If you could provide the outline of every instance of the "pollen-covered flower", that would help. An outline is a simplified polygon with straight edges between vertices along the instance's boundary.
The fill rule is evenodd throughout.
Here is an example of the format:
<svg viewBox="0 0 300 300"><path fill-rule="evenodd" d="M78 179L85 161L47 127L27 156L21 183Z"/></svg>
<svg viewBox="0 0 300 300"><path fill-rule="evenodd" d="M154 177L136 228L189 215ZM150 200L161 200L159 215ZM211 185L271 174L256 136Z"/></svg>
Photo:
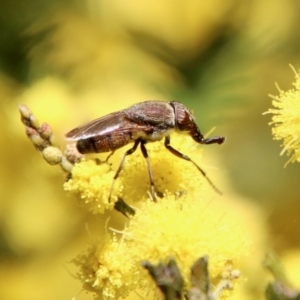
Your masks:
<svg viewBox="0 0 300 300"><path fill-rule="evenodd" d="M97 299L117 299L121 296L123 298L128 295L130 291L137 289L139 286L139 272L137 266L133 260L131 254L127 251L125 243L118 241L115 234L112 235L107 233L100 243L92 242L85 253L78 256L78 257L72 261L79 267L79 271L77 277L82 281L84 289L91 291L97 296Z"/></svg>
<svg viewBox="0 0 300 300"><path fill-rule="evenodd" d="M208 255L209 259L209 269L211 281L214 286L218 284L230 267L238 268L241 262L249 253L249 240L243 229L233 221L231 213L226 211L213 201L201 199L195 195L191 197L186 195L179 197L168 194L156 203L149 199L143 203L142 207L136 211L135 216L131 217L127 226L117 240L116 233L113 239L106 239L106 246L90 248L88 256L75 260L81 271L80 277L86 289L91 290L98 295L102 295L104 299L109 299L123 292L123 296L139 287L144 295L157 294L157 288L147 272L141 267L141 262L146 260L150 263L155 264L168 261L171 256L176 261L184 280L184 294L191 288L191 267L200 257ZM227 297L231 293L227 293L222 296Z"/></svg>
<svg viewBox="0 0 300 300"><path fill-rule="evenodd" d="M279 96L270 96L273 100L272 103L275 108L269 109L267 113L272 113L273 115L271 125L273 126L272 131L275 140L283 140L283 149L281 153L287 152L288 155L292 155L287 163L291 162L300 161L300 73L298 73L293 69L295 73L296 80L293 84L295 88L290 90L284 91L279 89Z"/></svg>
<svg viewBox="0 0 300 300"><path fill-rule="evenodd" d="M246 236L243 229L232 221L230 212L220 209L215 201L205 200L205 197L200 198L196 195L191 196L187 195L177 197L169 194L157 203L150 201L145 202L143 206L130 221L129 225L124 232L124 237L128 242L128 246L129 250L136 261L146 260L154 264L165 261L171 256L176 260L187 287L189 286L191 272L190 268L198 258L207 255L209 256L209 270L214 284L218 279L222 273L229 265L238 266L241 259L246 257L249 253L249 247L250 243Z"/></svg>
<svg viewBox="0 0 300 300"><path fill-rule="evenodd" d="M95 160L83 160L82 162L76 163L72 170L72 178L67 181L64 185L64 189L79 195L79 205L81 205L93 213L103 213L107 209L113 209L114 204L117 200L117 196L121 196L122 184L119 179L114 186L111 199L109 203L109 194L115 172L111 170L109 163L99 163Z"/></svg>

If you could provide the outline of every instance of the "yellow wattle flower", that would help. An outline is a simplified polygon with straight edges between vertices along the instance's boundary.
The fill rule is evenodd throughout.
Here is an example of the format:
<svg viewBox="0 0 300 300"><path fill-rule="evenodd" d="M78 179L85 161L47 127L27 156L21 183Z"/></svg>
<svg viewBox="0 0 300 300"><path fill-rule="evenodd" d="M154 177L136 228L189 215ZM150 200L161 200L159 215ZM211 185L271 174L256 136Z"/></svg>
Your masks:
<svg viewBox="0 0 300 300"><path fill-rule="evenodd" d="M170 256L174 258L184 278L186 288L188 288L190 283L190 269L197 259L205 255L209 255L209 270L212 281L216 283L223 272L229 264L235 267L239 265L240 261L248 255L250 243L245 235L244 230L231 220L232 215L218 206L218 200L209 200L204 197L198 197L196 194L179 197L168 194L157 203L151 201L147 201L140 210L137 211L124 232L124 238L128 244L128 248L135 261L139 261L146 260L153 264L157 264L161 261L167 262Z"/></svg>
<svg viewBox="0 0 300 300"><path fill-rule="evenodd" d="M124 231L120 232L118 240L115 232L110 238L105 237L105 245L101 242L99 247L90 247L87 254L75 260L80 269L79 277L83 282L85 289L92 291L99 297L107 300L119 295L125 295L139 288L145 296L157 294L157 288L147 272L141 267L141 262L145 260L153 264L161 262L167 262L170 257L174 258L184 279L186 293L190 287L190 280L191 268L197 259L205 255L209 256L209 271L213 286L217 285L224 273L228 270L228 265L235 268L240 265L241 260L245 259L249 253L250 243L243 229L231 220L231 215L218 205L217 200L213 201L199 198L195 195L179 197L169 194L157 203L147 200L130 220ZM225 293L222 298L228 298L232 293Z"/></svg>
<svg viewBox="0 0 300 300"><path fill-rule="evenodd" d="M139 288L139 271L136 264L132 260L131 254L126 251L126 244L121 242L117 239L115 234L111 234L107 233L100 241L91 243L85 253L82 254L72 261L80 268L76 278L82 281L84 289L92 292L99 297L96 299L116 299L127 296L130 292Z"/></svg>
<svg viewBox="0 0 300 300"><path fill-rule="evenodd" d="M117 200L117 195L121 196L122 184L120 180L117 181L114 187L110 203L109 200L109 193L115 172L111 170L109 163L99 163L95 160L89 160L87 161L83 160L83 161L76 163L72 170L72 178L67 181L64 185L64 190L74 193L79 196L78 204L95 214L99 213L103 213L108 209L110 210L114 208L114 204Z"/></svg>
<svg viewBox="0 0 300 300"><path fill-rule="evenodd" d="M283 150L281 151L281 155L286 152L291 156L287 163L291 162L300 161L300 73L298 73L293 69L295 74L296 80L293 84L294 88L287 91L283 91L278 87L279 92L279 96L274 96L270 95L273 100L272 103L275 108L270 109L266 112L273 114L271 125L273 126L272 129L273 136L275 140L283 140L282 147L283 145Z"/></svg>

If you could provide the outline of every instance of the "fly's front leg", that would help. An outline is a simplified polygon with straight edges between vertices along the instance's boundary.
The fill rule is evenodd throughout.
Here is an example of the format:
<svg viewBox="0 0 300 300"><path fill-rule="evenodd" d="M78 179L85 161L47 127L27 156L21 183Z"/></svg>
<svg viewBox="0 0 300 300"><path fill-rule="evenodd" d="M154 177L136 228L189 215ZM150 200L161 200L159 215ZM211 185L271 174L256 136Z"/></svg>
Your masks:
<svg viewBox="0 0 300 300"><path fill-rule="evenodd" d="M150 182L150 191L152 198L154 202L158 202L156 200L156 196L154 186L154 182L152 170L149 159L146 147L145 146L146 141L141 141L141 150L144 157L146 159L148 171Z"/></svg>
<svg viewBox="0 0 300 300"><path fill-rule="evenodd" d="M113 181L110 190L108 199L110 203L111 196L114 186L115 182L119 175L123 167L125 160L126 156L130 155L135 152L138 146L141 141L138 139L137 139L134 144L134 146L125 152L122 159L120 164L117 170L113 179Z"/></svg>
<svg viewBox="0 0 300 300"><path fill-rule="evenodd" d="M165 142L164 144L167 149L173 154L178 157L183 159L189 161L194 164L194 165L202 174L213 188L217 193L222 194L221 190L220 192L219 190L208 177L204 171L191 159L187 156L183 154L177 150L173 148L170 144L170 137L168 136L166 137L165 138Z"/></svg>

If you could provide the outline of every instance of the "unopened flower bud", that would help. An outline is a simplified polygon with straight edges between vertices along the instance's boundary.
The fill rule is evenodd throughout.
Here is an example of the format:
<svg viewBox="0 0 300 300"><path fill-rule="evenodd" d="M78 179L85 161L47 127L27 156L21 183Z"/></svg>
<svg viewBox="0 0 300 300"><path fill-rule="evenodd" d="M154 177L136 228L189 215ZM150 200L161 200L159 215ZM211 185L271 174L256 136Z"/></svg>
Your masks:
<svg viewBox="0 0 300 300"><path fill-rule="evenodd" d="M72 144L67 144L66 148L65 153L64 153L68 160L73 163L73 164L82 160L83 156L81 153L79 153L76 147L76 144L74 143Z"/></svg>
<svg viewBox="0 0 300 300"><path fill-rule="evenodd" d="M46 147L45 142L45 141L38 133L35 129L30 127L26 127L26 133L27 135L35 146L40 150L41 150Z"/></svg>
<svg viewBox="0 0 300 300"><path fill-rule="evenodd" d="M38 129L40 125L39 126L39 122L37 118L33 115L31 115L29 119L30 121L31 126L36 129Z"/></svg>
<svg viewBox="0 0 300 300"><path fill-rule="evenodd" d="M59 148L59 144L55 135L52 134L49 139L49 141L51 144L52 145L58 148Z"/></svg>
<svg viewBox="0 0 300 300"><path fill-rule="evenodd" d="M48 163L52 165L59 164L61 161L63 156L61 150L55 147L51 146L45 148L42 152L44 158Z"/></svg>
<svg viewBox="0 0 300 300"><path fill-rule="evenodd" d="M39 132L42 137L46 139L49 139L50 138L52 134L52 130L50 126L51 125L46 124L48 123L43 123L39 129Z"/></svg>
<svg viewBox="0 0 300 300"><path fill-rule="evenodd" d="M23 122L23 118L28 119L29 119L32 114L32 113L29 108L25 105L24 104L20 104L19 107L19 111L21 115L22 119Z"/></svg>

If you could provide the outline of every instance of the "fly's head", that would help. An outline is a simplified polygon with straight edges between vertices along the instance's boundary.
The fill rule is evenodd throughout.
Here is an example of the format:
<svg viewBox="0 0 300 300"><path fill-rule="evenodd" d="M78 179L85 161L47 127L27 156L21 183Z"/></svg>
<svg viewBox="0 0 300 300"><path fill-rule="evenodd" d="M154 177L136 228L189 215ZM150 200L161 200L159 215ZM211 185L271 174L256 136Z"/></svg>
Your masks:
<svg viewBox="0 0 300 300"><path fill-rule="evenodd" d="M203 135L201 133L195 121L195 119L192 113L182 104L178 102L174 101L173 101L169 103L174 109L176 126L179 131L183 131L188 133L197 143L204 144L212 144L214 143L221 144L224 142L225 138L221 136L216 136L211 138L205 139Z"/></svg>

